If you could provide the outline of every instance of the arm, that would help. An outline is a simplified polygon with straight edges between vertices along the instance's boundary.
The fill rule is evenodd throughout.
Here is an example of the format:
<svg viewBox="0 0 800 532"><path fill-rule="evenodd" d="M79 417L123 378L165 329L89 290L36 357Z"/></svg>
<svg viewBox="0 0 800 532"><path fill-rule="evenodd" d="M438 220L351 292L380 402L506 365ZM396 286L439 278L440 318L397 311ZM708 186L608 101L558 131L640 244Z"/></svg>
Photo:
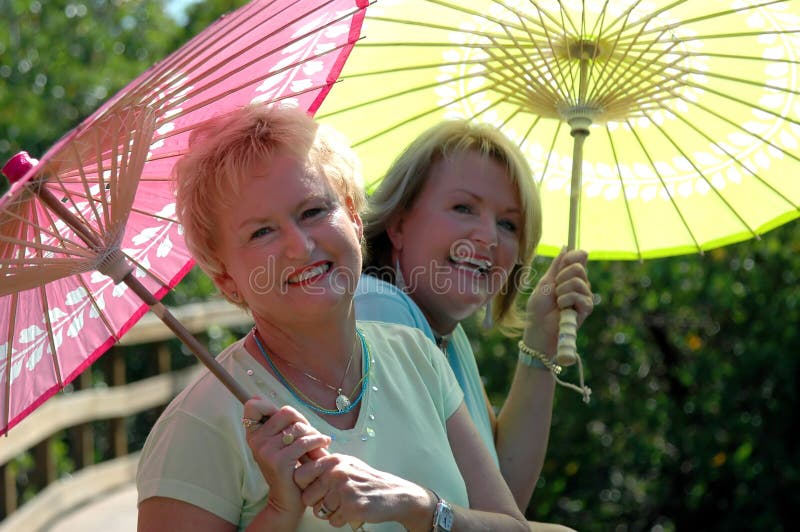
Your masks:
<svg viewBox="0 0 800 532"><path fill-rule="evenodd" d="M159 532L165 530L170 530L176 532L195 532L199 530L206 532L228 532L236 530L236 526L214 514L188 503L174 499L163 497L150 497L139 504L137 532Z"/></svg>
<svg viewBox="0 0 800 532"><path fill-rule="evenodd" d="M332 526L339 527L350 521L377 523L391 521L398 522L411 531L430 532L436 500L432 493L423 487L390 474L376 470L354 457L334 454L303 465L295 471L295 480L303 490L303 501L318 513L323 504L333 512L327 518ZM515 505L513 498L476 430L463 403L447 421L448 439L461 473L466 483L471 509L453 505L454 515L454 529L460 532L494 530L528 532L528 524Z"/></svg>
<svg viewBox="0 0 800 532"><path fill-rule="evenodd" d="M172 425L147 444L174 451L170 453L146 454L139 468L149 470L144 484L150 486L139 506L138 531L183 530L188 532L236 530L241 518L240 511L242 503L236 462L225 457L240 456L240 452L227 453L222 439L213 431L192 430L193 417L188 416L188 424ZM300 498L300 493L292 478L295 465L308 454L315 457L322 453L331 440L312 428L301 414L289 407L279 409L267 401L252 399L245 405L244 418L259 419L270 416L266 422L247 429L238 424L233 430L248 430L245 436L251 452L269 488L267 503L248 525L248 530L295 531L305 510ZM283 438L290 433L293 441L288 445ZM200 445L194 452L187 451L195 444ZM259 471L253 470L244 474L258 475ZM152 489L153 482L165 488ZM187 460L184 455L194 456Z"/></svg>
<svg viewBox="0 0 800 532"><path fill-rule="evenodd" d="M518 363L508 396L494 424L496 448L502 473L512 492L519 507L524 510L528 505L542 468L546 454L552 415L555 381L552 374L547 370ZM560 308L576 307L579 326L593 310L592 293L585 269L587 255L583 250L563 252L554 259L529 299L527 305L527 325L523 335L523 341L532 348L554 356L556 349ZM494 420L492 409L489 404L490 416Z"/></svg>
<svg viewBox="0 0 800 532"><path fill-rule="evenodd" d="M495 466L488 450L479 436L466 408L463 403L447 421L448 438L455 458L466 484L470 503L470 510L454 507L455 512L454 529L459 531L478 530L529 530L527 522L517 507L506 483Z"/></svg>
<svg viewBox="0 0 800 532"><path fill-rule="evenodd" d="M160 532L166 530L174 532L230 532L238 529L235 525L210 512L188 503L175 499L164 497L152 497L143 501L139 506L137 532ZM296 530L297 524L297 519L275 511L270 505L248 525L247 531L269 530L290 532Z"/></svg>

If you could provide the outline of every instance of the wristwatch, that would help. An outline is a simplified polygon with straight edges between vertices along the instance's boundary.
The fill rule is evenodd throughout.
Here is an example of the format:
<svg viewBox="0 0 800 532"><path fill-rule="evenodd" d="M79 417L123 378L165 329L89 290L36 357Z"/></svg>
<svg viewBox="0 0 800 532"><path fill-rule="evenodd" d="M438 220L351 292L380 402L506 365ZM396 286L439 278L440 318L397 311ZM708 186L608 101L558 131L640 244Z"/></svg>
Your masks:
<svg viewBox="0 0 800 532"><path fill-rule="evenodd" d="M440 497L435 491L431 490L437 500L433 518L433 532L451 532L454 518L453 510L449 503Z"/></svg>

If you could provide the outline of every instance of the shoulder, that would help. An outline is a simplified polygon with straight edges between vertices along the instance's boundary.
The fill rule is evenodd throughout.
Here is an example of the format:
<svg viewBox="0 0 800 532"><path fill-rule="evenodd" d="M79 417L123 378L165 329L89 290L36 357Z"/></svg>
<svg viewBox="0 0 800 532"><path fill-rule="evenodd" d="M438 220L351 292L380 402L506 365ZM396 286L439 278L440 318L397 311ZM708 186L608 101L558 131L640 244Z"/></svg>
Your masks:
<svg viewBox="0 0 800 532"><path fill-rule="evenodd" d="M354 295L354 301L357 319L363 320L402 324L419 329L432 340L433 334L428 323L421 310L409 296L393 285L369 275L363 274L360 278L358 286Z"/></svg>
<svg viewBox="0 0 800 532"><path fill-rule="evenodd" d="M240 416L237 410L241 409L241 405L224 385L205 366L195 379L187 385L185 389L172 400L164 411L159 421L163 421L173 416L189 417L193 419L197 424L219 429L230 423L231 418L238 422ZM241 340L234 343L220 353L215 359L229 372L235 374L235 369L244 351Z"/></svg>
<svg viewBox="0 0 800 532"><path fill-rule="evenodd" d="M402 324L363 320L358 320L358 325L364 333L366 339L372 350L381 354L382 357L390 357L400 361L408 361L414 366L434 366L436 359L442 355L432 340L418 328L413 327Z"/></svg>

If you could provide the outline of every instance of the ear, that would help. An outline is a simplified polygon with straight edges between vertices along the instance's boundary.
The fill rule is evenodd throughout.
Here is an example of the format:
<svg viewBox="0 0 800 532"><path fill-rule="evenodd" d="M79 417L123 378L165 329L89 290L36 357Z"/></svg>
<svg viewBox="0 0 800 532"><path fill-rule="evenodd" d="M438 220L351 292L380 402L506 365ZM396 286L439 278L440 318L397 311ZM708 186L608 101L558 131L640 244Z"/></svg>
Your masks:
<svg viewBox="0 0 800 532"><path fill-rule="evenodd" d="M402 215L395 215L387 225L386 229L386 233L392 244L394 250L398 251L402 250L403 244L403 235L404 237L403 224L404 220Z"/></svg>
<svg viewBox="0 0 800 532"><path fill-rule="evenodd" d="M345 206L347 210L349 218L356 228L359 241L363 238L363 222L360 216L355 207L354 200L350 197L345 198Z"/></svg>
<svg viewBox="0 0 800 532"><path fill-rule="evenodd" d="M235 282L226 272L214 275L212 279L214 283L221 293L230 300L238 302L241 301L241 295Z"/></svg>

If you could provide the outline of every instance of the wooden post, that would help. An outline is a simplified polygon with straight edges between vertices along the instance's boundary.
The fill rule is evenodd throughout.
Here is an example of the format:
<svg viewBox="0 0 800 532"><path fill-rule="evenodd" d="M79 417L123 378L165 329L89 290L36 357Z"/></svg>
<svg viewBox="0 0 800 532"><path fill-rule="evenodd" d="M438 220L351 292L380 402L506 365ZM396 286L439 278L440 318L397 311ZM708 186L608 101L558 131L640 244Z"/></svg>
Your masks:
<svg viewBox="0 0 800 532"><path fill-rule="evenodd" d="M33 449L33 454L35 466L33 471L34 483L40 491L56 480L57 476L56 471L56 466L53 454L51 450L51 443L54 437L50 436L36 445Z"/></svg>
<svg viewBox="0 0 800 532"><path fill-rule="evenodd" d="M162 341L157 344L157 371L159 375L171 372L171 352L168 342Z"/></svg>
<svg viewBox="0 0 800 532"><path fill-rule="evenodd" d="M115 458L127 455L128 451L127 428L125 418L115 418L110 420L112 455ZM111 351L111 386L124 386L126 383L126 372L124 356L124 348L114 347Z"/></svg>
<svg viewBox="0 0 800 532"><path fill-rule="evenodd" d="M94 430L92 422L88 422L75 426L68 430L69 437L71 441L71 457L76 466L76 469L81 469L94 464ZM89 367L73 383L76 390L86 390L92 388L92 373Z"/></svg>
<svg viewBox="0 0 800 532"><path fill-rule="evenodd" d="M16 477L11 466L7 463L0 466L0 472L2 472L2 485L0 485L1 494L0 501L0 520L4 519L10 514L17 509L18 501L18 496L16 484Z"/></svg>

